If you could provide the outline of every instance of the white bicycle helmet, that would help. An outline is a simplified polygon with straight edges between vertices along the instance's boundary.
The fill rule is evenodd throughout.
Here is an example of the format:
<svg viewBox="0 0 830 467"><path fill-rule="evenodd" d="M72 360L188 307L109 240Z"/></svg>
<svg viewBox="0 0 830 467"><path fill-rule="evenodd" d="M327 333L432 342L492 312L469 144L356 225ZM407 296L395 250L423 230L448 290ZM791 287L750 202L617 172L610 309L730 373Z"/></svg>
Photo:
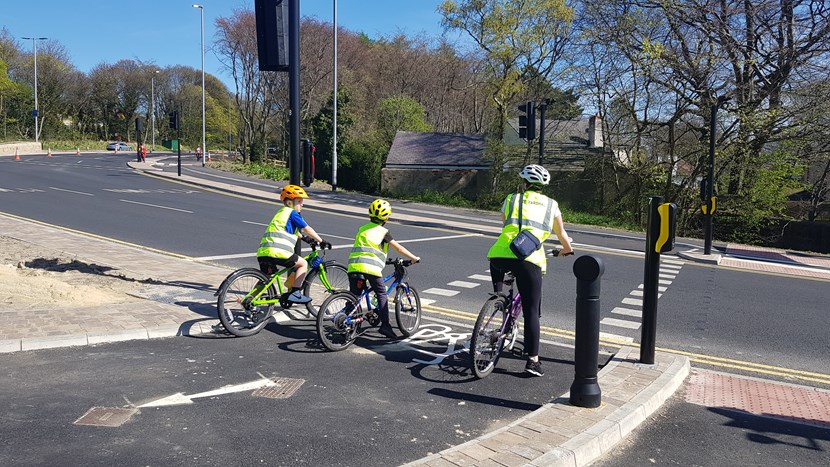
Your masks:
<svg viewBox="0 0 830 467"><path fill-rule="evenodd" d="M548 185L550 178L549 172L543 167L539 165L532 164L524 167L519 174L520 177L532 184Z"/></svg>

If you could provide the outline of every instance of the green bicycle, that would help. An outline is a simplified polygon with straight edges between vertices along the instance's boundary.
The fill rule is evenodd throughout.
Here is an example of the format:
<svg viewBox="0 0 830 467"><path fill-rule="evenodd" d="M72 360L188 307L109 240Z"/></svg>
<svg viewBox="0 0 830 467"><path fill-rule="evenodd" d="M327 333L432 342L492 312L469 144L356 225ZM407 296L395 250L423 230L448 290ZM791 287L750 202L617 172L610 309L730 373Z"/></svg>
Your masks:
<svg viewBox="0 0 830 467"><path fill-rule="evenodd" d="M228 275L216 292L218 313L220 321L226 330L236 336L245 337L257 334L268 322L278 304L284 311L292 307L292 303L279 300L284 291L283 281L276 279L289 272L292 268L287 268L277 271L270 277L255 268L241 268ZM312 241L310 245L312 250L305 258L310 266L302 288L302 293L313 299L304 306L309 314L316 317L320 303L328 296L336 292L349 290L349 281L346 267L331 260L325 261L325 249L318 249L319 245Z"/></svg>

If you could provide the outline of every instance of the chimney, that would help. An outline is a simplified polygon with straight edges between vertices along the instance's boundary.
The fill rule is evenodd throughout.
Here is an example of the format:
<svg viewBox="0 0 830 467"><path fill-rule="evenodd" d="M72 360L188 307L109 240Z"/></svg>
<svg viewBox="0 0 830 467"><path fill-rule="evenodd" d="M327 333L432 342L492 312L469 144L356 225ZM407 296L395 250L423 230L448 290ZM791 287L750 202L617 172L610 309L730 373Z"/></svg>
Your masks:
<svg viewBox="0 0 830 467"><path fill-rule="evenodd" d="M603 147L602 124L602 120L598 112L596 115L589 117L588 138L588 148L599 148Z"/></svg>

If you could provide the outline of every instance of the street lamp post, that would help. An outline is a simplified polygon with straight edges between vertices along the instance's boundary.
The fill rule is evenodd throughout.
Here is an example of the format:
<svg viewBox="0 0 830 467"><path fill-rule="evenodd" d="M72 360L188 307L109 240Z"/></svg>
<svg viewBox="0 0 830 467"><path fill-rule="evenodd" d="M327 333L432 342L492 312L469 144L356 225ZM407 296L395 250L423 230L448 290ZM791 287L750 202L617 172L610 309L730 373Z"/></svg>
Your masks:
<svg viewBox="0 0 830 467"><path fill-rule="evenodd" d="M159 73L159 70L154 70L151 76L151 100L150 104L151 116L151 126L152 138L151 153L155 145L155 124L154 101L154 79L155 75Z"/></svg>
<svg viewBox="0 0 830 467"><path fill-rule="evenodd" d="M333 128L332 161L332 174L331 179L332 191L336 191L337 183L337 166L338 162L337 157L337 100L338 96L337 73L337 0L334 0L333 5Z"/></svg>
<svg viewBox="0 0 830 467"><path fill-rule="evenodd" d="M201 147L202 166L204 167L206 163L206 153L207 155L205 139L205 83L204 60L204 5L198 4L193 4L192 7L200 9L201 25L201 55L202 77L202 124Z"/></svg>
<svg viewBox="0 0 830 467"><path fill-rule="evenodd" d="M34 72L34 111L33 109L35 142L39 142L38 117L38 104L37 81L37 40L45 40L49 38L43 37L22 37L22 39L27 40L32 40L33 44Z"/></svg>

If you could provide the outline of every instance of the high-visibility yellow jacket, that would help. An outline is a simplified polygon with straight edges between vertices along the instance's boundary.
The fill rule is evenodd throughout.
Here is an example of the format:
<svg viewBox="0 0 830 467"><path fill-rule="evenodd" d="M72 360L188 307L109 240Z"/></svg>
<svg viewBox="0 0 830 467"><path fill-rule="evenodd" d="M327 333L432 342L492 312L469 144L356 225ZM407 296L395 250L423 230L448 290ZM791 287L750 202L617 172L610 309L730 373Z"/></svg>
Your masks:
<svg viewBox="0 0 830 467"><path fill-rule="evenodd" d="M279 209L269 224L261 241L257 254L258 257L263 256L271 257L281 259L286 259L293 255L298 235L289 233L286 229L289 218L294 209L285 205L283 208Z"/></svg>
<svg viewBox="0 0 830 467"><path fill-rule="evenodd" d="M559 213L558 204L555 200L534 191L526 191L521 197L514 194L508 195L502 207L505 217L504 225L500 235L487 254L488 259L493 258L516 258L509 246L512 241L519 233L519 202L523 198L521 230L527 230L543 243L551 234L555 217ZM546 258L543 246L524 259L542 268L542 273L546 273Z"/></svg>
<svg viewBox="0 0 830 467"><path fill-rule="evenodd" d="M383 240L389 230L374 222L370 222L362 226L357 233L354 244L349 256L348 265L348 273L356 272L368 274L376 276L382 276L382 271L385 265L388 251L388 244L384 244Z"/></svg>

